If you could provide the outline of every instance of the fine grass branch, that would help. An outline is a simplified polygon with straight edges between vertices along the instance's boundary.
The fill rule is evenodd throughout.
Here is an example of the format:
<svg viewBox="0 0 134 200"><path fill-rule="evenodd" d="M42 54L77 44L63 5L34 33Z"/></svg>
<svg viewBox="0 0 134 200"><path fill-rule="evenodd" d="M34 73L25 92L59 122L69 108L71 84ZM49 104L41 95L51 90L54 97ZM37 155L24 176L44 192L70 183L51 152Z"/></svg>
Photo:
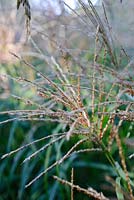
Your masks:
<svg viewBox="0 0 134 200"><path fill-rule="evenodd" d="M114 178L114 190L119 197L119 191L116 186L120 184L121 192L124 199L124 192L133 200L133 177L130 176L132 168L128 163L128 155L129 149L126 150L123 143L124 139L132 138L133 125L134 119L134 79L129 75L133 72L129 63L122 67L119 64L118 55L116 55L113 43L115 38L112 38L112 45L110 35L106 30L110 30L103 22L90 0L88 2L88 7L82 0L78 0L85 16L91 21L94 26L95 31L94 38L94 47L92 57L87 51L83 51L82 57L73 55L69 49L64 48L55 40L50 38L49 34L42 34L57 46L57 50L62 54L66 51L70 64L68 70L66 64L61 64L58 58L52 54L46 62L51 69L50 76L40 70L23 57L12 53L13 57L17 58L17 63L19 62L35 74L35 81L24 77L15 77L12 75L1 75L21 86L24 82L26 85L26 90L33 91L30 98L22 94L11 93L10 97L15 100L18 100L24 104L26 108L19 109L0 111L0 116L7 116L0 123L1 126L8 122L21 121L40 121L44 123L48 122L55 125L60 125L60 130L47 136L45 136L23 145L13 150L9 151L0 158L3 160L8 157L41 142L41 146L33 152L23 158L22 166L29 162L36 160L36 156L47 151L50 147L54 148L56 145L61 143L68 144L68 148L64 153L60 152L60 156L49 163L47 167L40 172L37 176L33 178L26 184L26 188L30 186L53 169L62 164L68 159L72 158L74 154L78 156L82 154L94 152L103 154L103 160L105 156L112 167ZM96 199L108 199L103 194L98 192L92 188L86 189L74 184L74 175L72 170L71 183L56 176L53 177L60 182L71 187L71 196L72 200L74 195L74 189ZM18 1L17 8L19 8L22 3L26 10L25 12L30 22L31 16L30 9L28 1ZM88 20L86 21L83 15L72 9L71 10L86 27L87 34L89 30ZM103 5L105 17L107 22L107 26L109 26L105 8ZM129 158L133 158L133 153L130 154ZM111 57L108 64L107 57ZM85 60L88 56L92 58ZM36 49L39 49L37 43ZM64 3L68 8L68 4ZM42 57L42 51L40 53ZM76 141L74 142L74 137Z"/></svg>

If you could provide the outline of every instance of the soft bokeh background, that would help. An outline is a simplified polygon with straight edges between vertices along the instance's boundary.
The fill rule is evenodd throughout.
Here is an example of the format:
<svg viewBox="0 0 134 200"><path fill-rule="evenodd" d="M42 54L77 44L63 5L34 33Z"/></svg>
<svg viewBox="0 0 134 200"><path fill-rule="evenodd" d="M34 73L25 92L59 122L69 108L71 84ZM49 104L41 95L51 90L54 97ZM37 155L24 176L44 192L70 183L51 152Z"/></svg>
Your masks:
<svg viewBox="0 0 134 200"><path fill-rule="evenodd" d="M11 52L23 57L44 73L52 76L51 69L47 64L51 56L55 57L65 70L72 64L68 57L68 50L76 58L81 56L83 64L86 57L92 57L93 51L95 30L89 22L88 32L85 26L75 14L60 1L40 1L30 1L31 5L32 18L31 23L31 36L27 35L26 30L24 12L22 6L17 12L15 0L0 0L0 111L19 109L30 109L35 107L30 107L28 102L19 101L15 96L19 96L25 99L30 99L42 103L42 101L36 93L35 89L25 84L22 84L18 81L8 78L8 76L17 77L23 77L32 81L38 79L37 74L25 66L10 53ZM25 184L34 177L51 163L60 156L69 149L70 146L76 142L75 139L70 142L63 143L63 140L59 143L55 143L54 147L50 147L44 152L37 157L33 159L30 163L22 164L23 159L40 146L44 145L44 141L38 145L34 145L27 150L21 151L14 156L4 160L0 161L0 200L16 199L35 200L70 199L70 188L61 185L52 179L53 171L58 175L66 179L70 180L71 166L75 168L74 176L75 182L84 187L91 186L99 191L103 191L114 199L113 190L109 183L105 184L103 180L109 174L113 175L113 172L106 159L99 154L86 154L79 157L73 156L66 161L60 168L58 167L50 173L36 182L33 186L27 189L24 188ZM15 121L0 125L0 155L15 149L24 144L47 135L57 133L62 130L62 125L55 123L50 123L21 121ZM111 28L115 38L115 48L122 44L131 59L133 57L134 49L133 35L134 33L133 25L134 21L134 1L123 0L122 4L118 1L112 1L104 0ZM80 15L82 13L78 3L67 0L65 2L72 7L77 10ZM101 1L94 1L96 7L103 20ZM76 193L76 199L89 199ZM0 115L0 121L6 120L8 116ZM101 164L98 164L98 160L102 160ZM59 51L62 46L63 52Z"/></svg>

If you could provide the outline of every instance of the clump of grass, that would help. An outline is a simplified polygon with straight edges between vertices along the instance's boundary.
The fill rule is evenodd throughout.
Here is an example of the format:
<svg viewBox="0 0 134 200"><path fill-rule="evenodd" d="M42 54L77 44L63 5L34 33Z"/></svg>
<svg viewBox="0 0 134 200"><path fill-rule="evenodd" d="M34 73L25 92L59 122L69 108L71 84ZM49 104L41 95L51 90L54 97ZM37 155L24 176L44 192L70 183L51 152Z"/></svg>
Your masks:
<svg viewBox="0 0 134 200"><path fill-rule="evenodd" d="M7 115L10 117L4 121L0 122L2 124L12 121L38 121L62 124L62 132L46 136L32 142L23 145L17 149L11 151L3 155L1 158L4 159L34 144L47 139L52 138L49 142L38 149L33 153L27 156L22 162L25 163L30 161L39 154L62 140L66 143L71 142L71 139L75 137L77 140L61 157L51 164L25 185L26 188L30 186L40 178L58 165L62 165L64 161L75 154L78 155L86 152L89 153L93 151L96 153L100 151L108 160L111 165L115 175L114 185L117 197L122 196L122 199L134 199L133 192L133 186L132 178L130 178L127 164L128 156L123 147L123 142L124 138L131 138L131 134L128 129L133 127L134 117L133 111L134 107L133 94L134 96L134 89L131 66L128 59L128 64L124 67L120 66L118 58L110 41L114 41L109 39L111 35L110 29L105 28L104 24L90 0L88 1L89 5L87 6L83 1L79 0L80 5L84 12L83 15L77 15L86 25L88 30L89 23L84 18L85 15L93 24L95 28L94 49L94 55L92 60L86 60L85 64L82 63L81 58L77 59L68 50L67 54L71 64L67 71L53 55L45 62L52 68L51 77L46 75L22 57L13 53L11 54L27 67L34 71L34 72L38 78L34 81L21 77L13 77L9 75L2 75L20 84L26 84L28 90L31 89L34 93L34 99L28 99L23 96L11 95L16 99L23 101L26 105L26 109L4 111L0 113L2 115ZM53 178L64 184L66 184L71 187L72 195L73 197L73 190L75 189L95 199L108 199L103 194L98 192L92 188L84 189L73 183L73 171L72 176L71 183L55 176ZM114 157L113 149L115 145L118 150L118 158ZM64 49L58 45L56 41L52 41L57 44L57 50L58 48L62 55ZM105 8L103 4L104 13L108 26L108 21ZM122 130L125 125L126 127L128 122L130 124L126 129L125 134ZM109 66L105 64L108 56L110 57ZM84 145L88 143L88 148Z"/></svg>

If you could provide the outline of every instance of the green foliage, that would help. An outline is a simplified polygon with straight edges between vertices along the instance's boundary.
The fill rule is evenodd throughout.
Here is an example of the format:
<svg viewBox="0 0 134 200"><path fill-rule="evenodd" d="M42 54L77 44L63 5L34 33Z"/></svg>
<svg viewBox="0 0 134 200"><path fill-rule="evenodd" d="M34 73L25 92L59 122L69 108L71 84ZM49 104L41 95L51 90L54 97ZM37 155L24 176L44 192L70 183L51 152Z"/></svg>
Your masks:
<svg viewBox="0 0 134 200"><path fill-rule="evenodd" d="M68 199L72 196L76 199L106 199L118 198L119 200L128 199L133 199L134 181L132 160L127 157L132 154L132 149L128 147L129 138L131 140L133 132L134 121L133 112L133 95L134 91L133 84L133 79L129 76L133 72L125 54L120 64L120 58L118 53L110 43L106 33L105 27L92 3L89 1L90 8L85 5L81 0L79 0L82 9L87 18L91 20L95 28L94 48L89 51L85 51L77 58L69 52L64 57L64 62L59 63L63 58L62 56L58 58L52 54L46 58L44 53L45 64L43 65L41 59L33 59L29 58L29 63L25 58L12 53L15 59L14 64L1 66L1 81L6 80L6 84L10 86L8 95L8 99L0 100L0 130L1 152L0 179L1 183L0 188L1 198L6 199L25 199L38 200ZM30 21L31 17L30 8L28 1L18 1L17 7L18 9L22 3L25 8L25 13ZM64 51L55 41L60 55ZM88 30L88 20L86 20ZM73 44L77 45L75 40ZM83 19L82 15L78 16ZM38 53L42 56L41 51Z"/></svg>

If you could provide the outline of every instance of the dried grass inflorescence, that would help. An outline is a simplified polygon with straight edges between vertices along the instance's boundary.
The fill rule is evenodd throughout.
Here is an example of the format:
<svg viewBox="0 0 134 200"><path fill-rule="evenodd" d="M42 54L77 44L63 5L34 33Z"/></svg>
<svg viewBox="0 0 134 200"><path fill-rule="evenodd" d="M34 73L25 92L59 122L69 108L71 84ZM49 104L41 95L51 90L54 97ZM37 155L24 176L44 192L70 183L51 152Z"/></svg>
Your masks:
<svg viewBox="0 0 134 200"><path fill-rule="evenodd" d="M122 67L114 48L112 35L105 9L105 4L103 7L106 24L102 20L90 0L88 0L88 6L81 0L79 1L83 14L71 9L73 12L85 26L88 34L88 27L91 26L91 21L94 28L94 48L91 59L86 59L86 55L88 58L88 53L84 51L85 60L82 61L83 57L78 55L73 55L72 51L66 46L60 45L55 38L51 39L49 35L43 35L55 45L60 56L60 59L53 55L47 56L41 52L37 45L33 39L32 43L36 48L47 64L52 69L52 73L48 76L39 70L25 59L21 56L11 53L19 61L34 72L38 78L35 80L30 80L24 77L13 77L9 75L1 75L14 81L20 84L26 84L28 89L32 88L34 92L34 99L28 99L22 96L12 95L13 98L23 101L29 109L19 110L10 110L1 112L0 114L8 114L10 117L4 121L0 122L1 124L16 120L21 121L40 121L53 123L54 122L64 125L63 132L46 136L40 139L22 146L2 156L3 159L34 144L46 139L51 138L49 142L24 159L23 163L28 161L52 145L59 141L64 140L64 142L71 140L72 137L77 137L78 141L58 160L57 160L49 166L25 186L28 187L49 171L58 165L60 165L68 158L75 154L83 153L92 151L97 152L102 152L108 159L115 171L117 175L125 181L127 189L124 193L129 193L130 198L134 200L133 191L133 186L131 182L122 145L120 131L124 123L128 122L131 123L131 127L133 127L134 115L134 102L133 98L134 94L134 81L132 75L131 65L127 55L124 52L124 56L128 64ZM72 170L71 182L66 181L54 176L56 180L71 187L71 198L72 200L74 195L73 191L74 189L96 199L108 199L101 193L99 193L92 188L84 189L74 184L73 179L74 175ZM112 145L116 145L118 149L123 172L125 175L125 179L122 175L116 164L117 160L113 158L111 151ZM25 6L25 12L30 22L31 16L28 1L18 1L17 9L21 3ZM91 142L97 148L87 148L81 149L81 144L85 144L87 141ZM34 109L30 109L30 106L34 106ZM63 62L63 56L65 62Z"/></svg>
<svg viewBox="0 0 134 200"><path fill-rule="evenodd" d="M17 11L20 7L20 5L23 5L25 11L26 23L27 34L29 35L30 33L30 25L31 15L31 11L30 7L29 0L17 0Z"/></svg>

